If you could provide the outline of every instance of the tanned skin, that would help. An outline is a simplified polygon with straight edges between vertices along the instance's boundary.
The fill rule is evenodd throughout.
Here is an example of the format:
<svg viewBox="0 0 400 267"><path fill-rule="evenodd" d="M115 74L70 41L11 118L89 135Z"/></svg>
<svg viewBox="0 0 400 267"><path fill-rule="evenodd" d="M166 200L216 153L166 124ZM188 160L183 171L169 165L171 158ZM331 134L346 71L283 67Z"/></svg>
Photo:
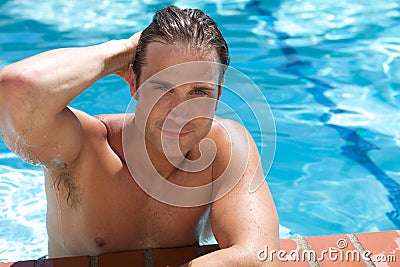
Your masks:
<svg viewBox="0 0 400 267"><path fill-rule="evenodd" d="M241 153L230 153L231 142L242 142L240 132L249 138L249 160L244 174L236 186L225 196L209 204L196 207L175 207L159 201L146 194L136 183L127 167L122 144L122 132L124 125L124 114L91 116L82 111L67 106L72 100L99 79L111 74L117 74L129 83L132 96L138 100L138 109L147 96L139 93L132 67L140 32L128 39L111 41L88 47L56 49L42 53L7 66L0 71L0 127L2 137L6 145L25 160L43 166L47 204L47 227L49 239L49 257L61 257L81 255L96 255L107 252L152 248L175 247L197 244L199 237L198 228L200 220L210 208L209 218L214 235L221 249L193 260L186 266L278 266L277 262L259 262L256 253L267 245L269 249L278 249L278 218L270 192L265 180L256 192L250 193L248 189L254 176L264 176L259 164L259 154L252 138L242 126L232 121L216 117L212 120L194 120L187 124L179 136L182 149L190 160L200 157L199 144L202 139L209 138L216 144L217 154L212 164L204 170L194 173L181 171L169 163L158 144L162 129L156 126L166 117L164 113L183 101L199 97L220 98L220 90L199 90L190 84L178 87L168 96L169 100L156 106L149 117L146 139L147 152L153 164L162 177L174 183L185 186L196 186L208 184L218 177L230 162L235 162ZM142 69L139 86L151 76L168 67L187 62L216 60L212 53L195 52L180 44L170 45L152 42L148 48L145 64ZM129 124L135 128L135 114L127 118ZM141 135L139 130L133 134Z"/></svg>

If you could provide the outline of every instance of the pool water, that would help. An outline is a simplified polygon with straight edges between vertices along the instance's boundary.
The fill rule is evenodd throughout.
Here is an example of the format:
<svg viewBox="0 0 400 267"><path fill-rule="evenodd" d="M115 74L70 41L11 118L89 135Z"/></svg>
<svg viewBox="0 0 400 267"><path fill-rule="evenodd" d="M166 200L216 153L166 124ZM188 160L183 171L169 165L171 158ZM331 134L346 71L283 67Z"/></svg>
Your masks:
<svg viewBox="0 0 400 267"><path fill-rule="evenodd" d="M217 21L230 47L231 66L241 71L252 79L267 99L275 119L277 140L275 158L267 179L278 210L282 238L298 235L319 235L399 229L400 223L397 214L400 210L400 3L396 0L377 1L361 0L326 1L322 0L228 1L208 0L195 4L191 1L105 1L86 0L88 1L54 0L45 1L3 0L0 4L0 68L23 58L54 48L95 44L111 39L125 38L142 29L149 23L154 12L167 4L201 8ZM41 168L22 162L0 140L0 262L21 260L39 257L47 253L47 246L45 222L46 205ZM73 101L72 106L92 114L124 112L130 101L128 86L116 76L109 76L99 81ZM260 148L260 136L253 120L242 121L252 134ZM231 116L219 110L218 115ZM261 100L254 98L255 104Z"/></svg>

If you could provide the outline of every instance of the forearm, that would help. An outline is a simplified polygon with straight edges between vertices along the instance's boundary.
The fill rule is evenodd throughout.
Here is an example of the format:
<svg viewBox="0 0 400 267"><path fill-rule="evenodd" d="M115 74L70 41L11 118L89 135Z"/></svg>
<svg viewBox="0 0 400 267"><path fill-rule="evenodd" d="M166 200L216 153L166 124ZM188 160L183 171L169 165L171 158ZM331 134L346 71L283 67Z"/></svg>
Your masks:
<svg viewBox="0 0 400 267"><path fill-rule="evenodd" d="M264 261L260 261L257 256L257 251L247 250L246 248L237 246L234 246L227 248L216 251L198 258L180 267L196 267L201 266L216 267L233 266L231 267L242 266L250 267L255 266L272 267L278 266L278 262Z"/></svg>
<svg viewBox="0 0 400 267"><path fill-rule="evenodd" d="M12 102L13 98L23 99L28 108L34 109L43 108L48 112L59 112L68 105L69 102L97 80L109 74L117 72L120 69L129 64L133 57L128 47L129 43L127 40L109 41L99 45L87 47L58 49L42 53L32 57L23 60L4 68L0 73L0 96L4 98L9 98Z"/></svg>

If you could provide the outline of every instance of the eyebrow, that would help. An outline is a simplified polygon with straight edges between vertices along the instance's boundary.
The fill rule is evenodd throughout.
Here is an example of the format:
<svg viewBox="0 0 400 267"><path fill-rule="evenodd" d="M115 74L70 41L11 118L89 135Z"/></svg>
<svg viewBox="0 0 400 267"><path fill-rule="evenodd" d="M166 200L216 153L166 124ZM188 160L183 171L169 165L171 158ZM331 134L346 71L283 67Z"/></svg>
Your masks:
<svg viewBox="0 0 400 267"><path fill-rule="evenodd" d="M203 83L199 83L194 85L194 88L199 89L213 91L217 88L215 88L216 84L210 83L206 83L207 82Z"/></svg>
<svg viewBox="0 0 400 267"><path fill-rule="evenodd" d="M149 83L162 85L166 85L168 88L172 88L175 87L173 84L166 81L160 80L155 80L153 79L149 81Z"/></svg>
<svg viewBox="0 0 400 267"><path fill-rule="evenodd" d="M207 82L197 82L196 84L195 82L194 88L199 89L212 91L216 89L215 88L216 84ZM153 79L149 81L149 83L163 85L167 86L169 88L173 88L177 87L177 86L167 81Z"/></svg>

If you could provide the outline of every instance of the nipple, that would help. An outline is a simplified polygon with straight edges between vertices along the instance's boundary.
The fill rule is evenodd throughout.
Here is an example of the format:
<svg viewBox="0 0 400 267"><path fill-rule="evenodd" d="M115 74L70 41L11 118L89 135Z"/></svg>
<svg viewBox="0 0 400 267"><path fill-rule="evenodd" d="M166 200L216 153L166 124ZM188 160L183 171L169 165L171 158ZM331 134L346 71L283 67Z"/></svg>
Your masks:
<svg viewBox="0 0 400 267"><path fill-rule="evenodd" d="M104 239L100 237L96 237L94 240L97 247L100 248L104 247L106 244L106 243Z"/></svg>

